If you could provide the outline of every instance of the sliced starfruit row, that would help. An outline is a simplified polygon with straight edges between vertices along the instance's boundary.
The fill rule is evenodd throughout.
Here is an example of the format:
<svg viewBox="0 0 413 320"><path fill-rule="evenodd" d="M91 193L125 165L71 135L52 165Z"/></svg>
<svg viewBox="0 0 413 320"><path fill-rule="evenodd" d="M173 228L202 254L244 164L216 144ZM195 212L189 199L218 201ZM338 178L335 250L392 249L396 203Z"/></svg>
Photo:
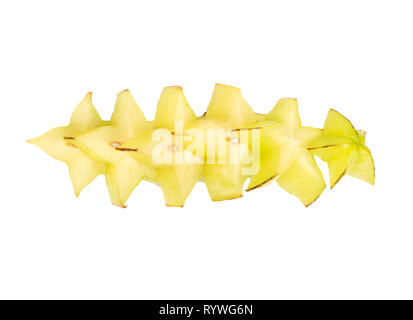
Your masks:
<svg viewBox="0 0 413 320"><path fill-rule="evenodd" d="M160 186L167 206L182 207L197 181L205 183L211 199L215 201L226 200L242 197L245 181L250 177L247 192L276 181L283 189L299 198L306 207L320 196L325 187L323 176L314 159L314 154L328 163L331 189L346 173L374 184L374 163L370 151L365 145L365 132L354 128L349 120L333 109L329 111L323 129L302 126L298 111L297 99L291 98L281 98L267 115L255 113L242 96L240 89L217 83L206 111L201 117L197 117L189 105L180 86L165 87L159 99L154 121L147 121L128 89L118 93L114 111L110 121L102 121L91 101L91 93L87 94L80 104L76 107L68 126L56 128L37 138L28 141L39 146L51 156L67 163L76 195L99 174L104 174L112 204L126 208L126 202L132 192L143 178ZM215 138L210 139L210 132L223 132L225 138L220 146L224 153L223 157L209 152Z"/></svg>

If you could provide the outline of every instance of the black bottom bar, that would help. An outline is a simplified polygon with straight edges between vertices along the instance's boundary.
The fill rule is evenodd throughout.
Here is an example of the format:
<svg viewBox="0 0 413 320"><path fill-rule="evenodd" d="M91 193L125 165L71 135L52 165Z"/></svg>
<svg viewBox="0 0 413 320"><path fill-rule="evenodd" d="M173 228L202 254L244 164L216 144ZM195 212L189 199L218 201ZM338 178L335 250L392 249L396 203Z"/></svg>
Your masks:
<svg viewBox="0 0 413 320"><path fill-rule="evenodd" d="M385 301L293 301L287 300L283 301L241 300L236 301L224 300L185 300L155 301L151 300L129 301L76 301L2 301L2 314L9 310L13 316L25 316L55 319L62 317L77 319L77 318L100 317L119 319L154 319L158 320L183 319L271 319L296 317L300 316L333 319L337 318L370 317L377 315L382 317L387 315L392 318L396 317L398 313L404 314L410 310L403 310L409 301L404 301L396 307Z"/></svg>

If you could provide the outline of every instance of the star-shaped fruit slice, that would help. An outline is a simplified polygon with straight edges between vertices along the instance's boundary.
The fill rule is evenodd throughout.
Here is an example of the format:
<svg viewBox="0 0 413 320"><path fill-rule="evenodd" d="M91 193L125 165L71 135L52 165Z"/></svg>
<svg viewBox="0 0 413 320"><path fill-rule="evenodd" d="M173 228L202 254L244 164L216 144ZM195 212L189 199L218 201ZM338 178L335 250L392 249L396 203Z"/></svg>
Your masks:
<svg viewBox="0 0 413 320"><path fill-rule="evenodd" d="M156 181L163 191L165 202L167 206L183 207L188 196L199 178L202 168L202 159L197 158L192 152L187 150L185 138L192 138L184 136L184 130L188 123L196 121L196 117L189 105L184 95L182 87L177 86L165 87L161 94L158 104L152 131L145 135L136 136L132 139L121 146L124 150L138 161L154 167L156 171Z"/></svg>
<svg viewBox="0 0 413 320"><path fill-rule="evenodd" d="M323 135L316 138L309 144L308 149L315 154L328 163L330 183L332 189L346 173L363 180L373 185L375 180L375 169L373 159L370 151L365 145L365 132L356 130L348 119L335 110L330 109L324 124Z"/></svg>
<svg viewBox="0 0 413 320"><path fill-rule="evenodd" d="M239 88L220 84L216 84L210 102L203 120L199 120L198 123L204 121L210 124L205 132L205 139L206 143L205 148L206 153L213 149L218 150L218 148L211 148L211 144L219 145L217 139L223 139L222 130L228 130L224 137L226 145L219 151L224 151L225 155L213 154L206 154L206 159L202 175L202 179L206 184L210 198L214 201L228 200L242 197L243 193L243 185L248 176L242 172L243 167L242 158L249 155L244 154L249 147L242 144L239 135L229 130L232 128L244 127L256 122L261 117L255 114L250 106L243 97ZM208 139L208 134L213 134L213 130L215 130L216 139Z"/></svg>
<svg viewBox="0 0 413 320"><path fill-rule="evenodd" d="M307 149L309 142L322 133L321 129L309 127L302 127L300 118L298 112L298 104L296 99L290 98L285 98L278 101L273 109L267 116L264 122L259 122L255 125L261 128L261 163L259 172L255 175L251 177L250 183L247 190L251 190L268 183L275 179L282 188L299 198L306 207L316 200L325 188L325 184L321 172L316 163L314 157Z"/></svg>
<svg viewBox="0 0 413 320"><path fill-rule="evenodd" d="M49 155L58 160L65 162L68 166L70 175L76 197L78 196L81 190L94 180L97 175L105 173L105 166L100 163L95 161L87 156L80 150L73 145L72 141L72 137L77 134L96 128L101 127L104 123L92 103L92 94L90 91L82 101L78 104L73 113L69 125L64 127L59 127L52 129L38 138L28 140L28 142L36 145L43 149Z"/></svg>
<svg viewBox="0 0 413 320"><path fill-rule="evenodd" d="M119 150L124 142L151 129L151 124L146 121L142 112L132 96L129 90L124 90L118 94L115 108L110 121L107 125L81 134L73 135L71 142L91 158L103 164L105 168L106 183L112 203L117 206L124 207L127 200L133 190L145 176L153 177L155 175L154 170L138 162L123 150Z"/></svg>

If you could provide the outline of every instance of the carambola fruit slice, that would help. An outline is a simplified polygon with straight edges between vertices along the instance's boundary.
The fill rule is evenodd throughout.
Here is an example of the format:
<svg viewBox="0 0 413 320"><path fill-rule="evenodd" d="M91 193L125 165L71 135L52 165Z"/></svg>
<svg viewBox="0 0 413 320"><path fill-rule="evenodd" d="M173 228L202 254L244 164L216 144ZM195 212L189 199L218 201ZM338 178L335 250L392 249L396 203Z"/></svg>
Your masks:
<svg viewBox="0 0 413 320"><path fill-rule="evenodd" d="M356 130L348 119L335 110L330 109L324 124L323 135L316 138L309 144L308 149L328 163L330 183L332 189L346 173L350 175L363 180L373 185L375 180L375 169L373 159L370 151L365 145L365 132Z"/></svg>
<svg viewBox="0 0 413 320"><path fill-rule="evenodd" d="M150 176L154 176L154 169L147 167L136 161L125 151L116 149L133 137L151 129L151 124L146 121L142 112L133 98L129 90L124 90L118 94L115 108L110 121L108 125L80 134L73 136L72 143L80 149L91 158L105 165L105 170L106 182L108 190L112 203L123 208L129 196L133 190L146 175Z"/></svg>
<svg viewBox="0 0 413 320"><path fill-rule="evenodd" d="M96 176L105 172L105 166L87 156L81 151L73 145L72 139L74 135L102 126L104 123L92 103L92 94L90 91L82 101L78 104L73 113L69 125L65 127L59 127L52 129L38 138L28 140L28 142L38 146L55 159L65 162L68 167L74 190L77 197L82 189L95 179Z"/></svg>
<svg viewBox="0 0 413 320"><path fill-rule="evenodd" d="M243 152L248 149L248 145L242 146L238 135L235 135L229 130L224 138L226 145L225 150L224 163L219 163L218 156L211 160L206 158L202 174L203 180L206 184L210 198L215 201L228 200L241 197L243 193L243 186L247 176L243 174L242 170L243 166L242 162ZM243 127L255 122L259 117L253 111L249 105L242 96L239 88L220 84L216 84L215 88L205 116L206 121L211 120L224 120L224 123L216 123L215 129L212 125L208 129L223 130L232 128ZM208 144L205 145L206 153L211 143L219 144L219 142L209 140L207 136L205 140ZM217 139L222 139L222 135L217 135Z"/></svg>
<svg viewBox="0 0 413 320"><path fill-rule="evenodd" d="M145 161L155 167L156 173L156 181L163 191L166 205L171 206L182 207L189 194L198 180L202 169L201 161L197 161L196 156L192 157L192 153L186 152L185 143L184 130L188 123L196 121L196 117L189 105L184 95L182 87L174 86L164 88L159 100L154 123L154 131L146 136L147 141L140 139L133 139L121 146L127 149L136 149L136 152L132 151L128 152L138 161Z"/></svg>
<svg viewBox="0 0 413 320"><path fill-rule="evenodd" d="M265 159L259 172L251 178L250 184L247 190L251 190L274 179L275 179L282 188L299 198L306 207L316 200L325 188L325 184L321 172L316 163L312 154L307 151L307 147L309 142L322 133L320 129L309 127L302 127L300 118L298 112L298 104L296 99L290 98L285 98L278 101L274 108L266 117L266 121L273 121L274 125L268 125L262 126L262 142L261 159ZM255 124L259 127L259 123Z"/></svg>

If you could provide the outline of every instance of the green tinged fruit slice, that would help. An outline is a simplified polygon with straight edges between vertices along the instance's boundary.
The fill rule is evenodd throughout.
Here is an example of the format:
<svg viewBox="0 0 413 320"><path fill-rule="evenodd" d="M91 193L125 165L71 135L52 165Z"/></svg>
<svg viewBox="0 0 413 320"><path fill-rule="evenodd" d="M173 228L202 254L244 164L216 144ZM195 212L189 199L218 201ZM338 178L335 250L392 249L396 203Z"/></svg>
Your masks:
<svg viewBox="0 0 413 320"><path fill-rule="evenodd" d="M74 136L72 142L78 148L91 158L105 165L105 173L108 190L112 203L123 208L129 196L133 190L145 176L154 176L154 170L136 162L126 151L118 149L125 142L133 137L148 130L152 127L145 119L140 109L133 98L129 90L124 90L118 94L114 112L109 125Z"/></svg>
<svg viewBox="0 0 413 320"><path fill-rule="evenodd" d="M105 125L92 103L92 94L90 91L81 102L77 106L73 112L69 126L54 128L38 138L28 140L28 142L38 146L55 159L65 162L68 167L74 190L76 196L78 196L81 190L94 180L97 175L105 173L105 166L89 158L73 145L72 141L72 137L76 134Z"/></svg>
<svg viewBox="0 0 413 320"><path fill-rule="evenodd" d="M268 134L266 134L266 129L261 130L260 141L260 167L258 173L250 177L250 181L248 187L245 191L250 191L257 188L261 187L270 183L279 176L278 168L279 168L280 149L274 142Z"/></svg>
<svg viewBox="0 0 413 320"><path fill-rule="evenodd" d="M267 116L266 121L274 121L273 125L266 125L262 127L261 144L261 166L259 172L251 178L248 190L254 189L275 179L282 188L299 198L307 207L318 198L325 187L324 180L312 154L307 150L308 144L316 137L322 135L322 130L310 127L302 127L298 112L298 104L296 99L292 98L285 98L278 101L274 108Z"/></svg>
<svg viewBox="0 0 413 320"><path fill-rule="evenodd" d="M358 139L357 133L350 121L334 109L330 109L327 115L324 125L324 134L328 136L347 137L353 139Z"/></svg>
<svg viewBox="0 0 413 320"><path fill-rule="evenodd" d="M365 132L354 128L350 121L335 110L330 109L327 116L324 126L323 135L314 139L308 146L308 150L315 154L328 163L330 180L330 187L333 188L346 173L350 175L366 181L371 184L374 184L375 170L372 156L370 150L364 145L365 141Z"/></svg>
<svg viewBox="0 0 413 320"><path fill-rule="evenodd" d="M330 186L332 189L345 174L348 169L353 165L358 156L357 146L353 144L348 145L341 145L334 148L337 153L328 161L329 165L328 164L329 172L330 182Z"/></svg>
<svg viewBox="0 0 413 320"><path fill-rule="evenodd" d="M363 180L373 185L375 181L375 169L373 159L370 150L365 146L361 146L359 151L359 155L358 159L354 162L353 166L346 172L352 176Z"/></svg>

